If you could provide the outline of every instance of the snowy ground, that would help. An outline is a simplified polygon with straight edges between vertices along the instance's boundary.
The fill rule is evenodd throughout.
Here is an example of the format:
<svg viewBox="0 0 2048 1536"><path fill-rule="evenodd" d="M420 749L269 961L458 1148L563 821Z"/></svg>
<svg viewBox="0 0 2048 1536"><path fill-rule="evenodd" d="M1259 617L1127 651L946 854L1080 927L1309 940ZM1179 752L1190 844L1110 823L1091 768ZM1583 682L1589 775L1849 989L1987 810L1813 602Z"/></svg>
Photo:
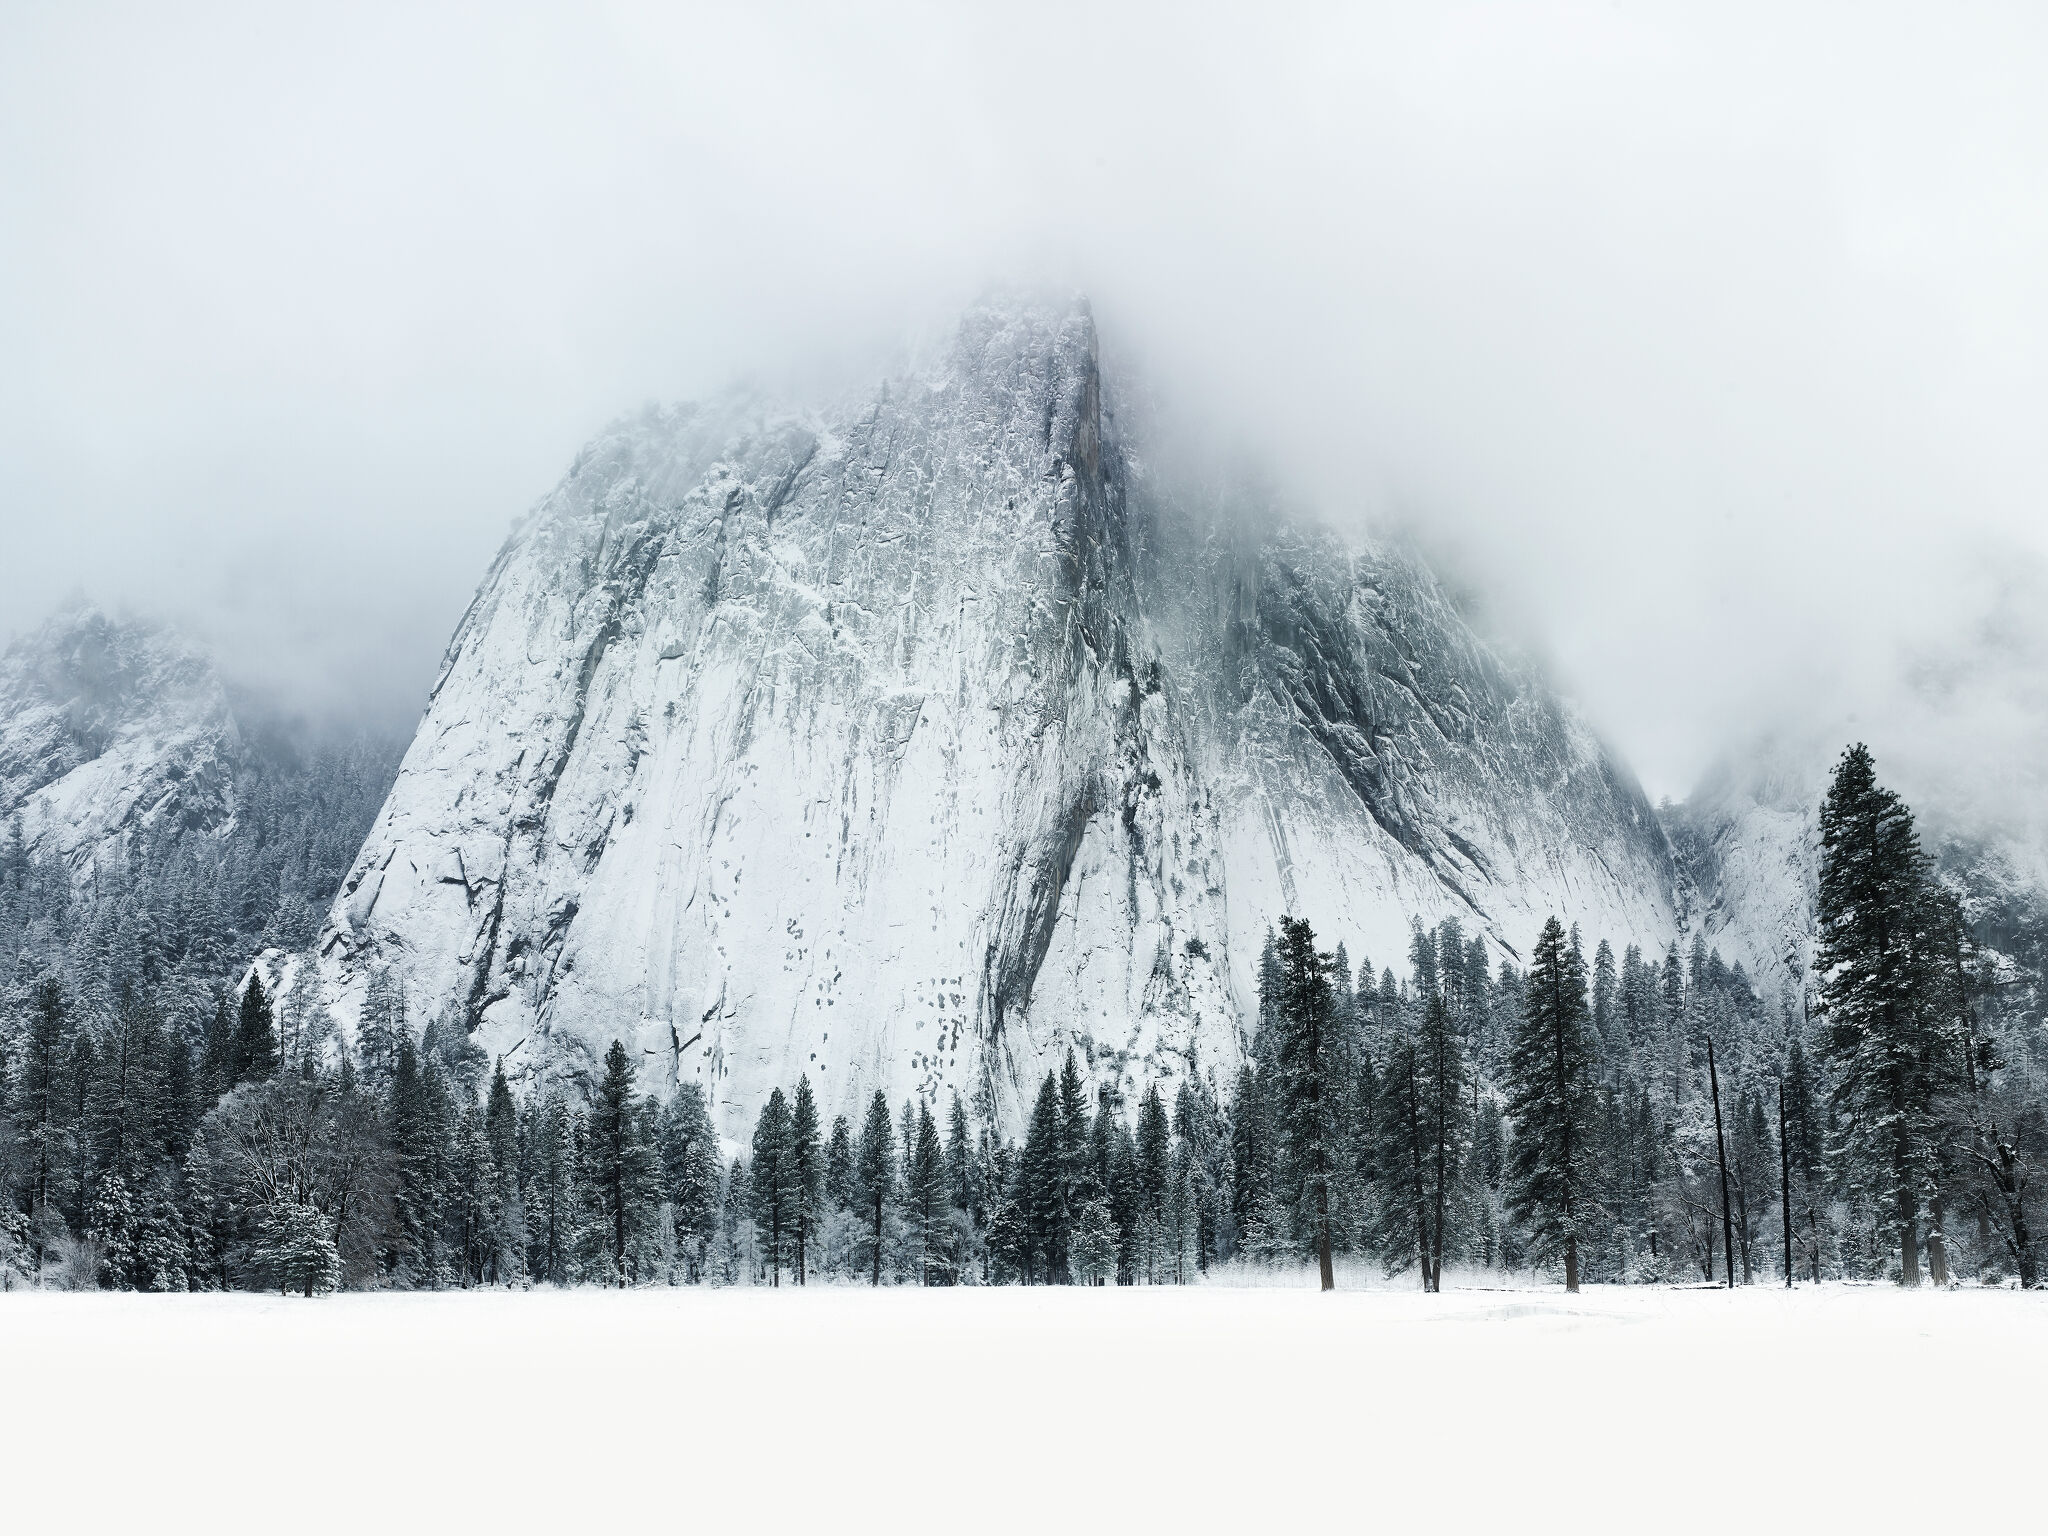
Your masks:
<svg viewBox="0 0 2048 1536"><path fill-rule="evenodd" d="M2032 1517L2048 1370L2048 1296L1849 1288L1714 1290L1344 1292L1216 1287L1186 1289L670 1291L265 1298L255 1296L0 1295L0 1483L11 1529L621 1529L677 1531L1282 1529L1319 1514L1331 1530L1938 1530Z"/></svg>

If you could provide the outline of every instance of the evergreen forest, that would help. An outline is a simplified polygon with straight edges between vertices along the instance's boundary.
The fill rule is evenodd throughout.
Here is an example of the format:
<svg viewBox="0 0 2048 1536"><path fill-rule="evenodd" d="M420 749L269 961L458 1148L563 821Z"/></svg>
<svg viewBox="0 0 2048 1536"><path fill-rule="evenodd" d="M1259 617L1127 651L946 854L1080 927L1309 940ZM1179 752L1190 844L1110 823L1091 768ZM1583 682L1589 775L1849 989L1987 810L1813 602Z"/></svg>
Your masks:
<svg viewBox="0 0 2048 1536"><path fill-rule="evenodd" d="M0 1285L159 1290L728 1285L1185 1284L1220 1275L1439 1286L1500 1276L1580 1284L2037 1283L2048 1094L2039 934L1978 910L1921 846L1912 815L1859 745L1842 755L1822 809L1817 951L1806 994L1765 997L1703 941L1648 954L1550 919L1514 964L1454 921L1414 926L1406 954L1366 957L1315 931L1312 914L1277 916L1259 960L1258 1015L1236 1080L1214 1085L1199 1070L1135 1099L1097 1089L1086 1042L1043 1076L1018 1139L1001 1134L989 1103L873 1100L827 1125L807 1076L772 1093L742 1149L722 1140L698 1085L657 1094L619 1041L588 1069L519 1086L448 1016L416 1020L401 987L381 976L348 1039L301 981L247 970L259 948L303 952L389 780L388 756L360 745L251 782L229 837L135 842L123 867L80 881L26 852L17 827L0 848Z"/></svg>

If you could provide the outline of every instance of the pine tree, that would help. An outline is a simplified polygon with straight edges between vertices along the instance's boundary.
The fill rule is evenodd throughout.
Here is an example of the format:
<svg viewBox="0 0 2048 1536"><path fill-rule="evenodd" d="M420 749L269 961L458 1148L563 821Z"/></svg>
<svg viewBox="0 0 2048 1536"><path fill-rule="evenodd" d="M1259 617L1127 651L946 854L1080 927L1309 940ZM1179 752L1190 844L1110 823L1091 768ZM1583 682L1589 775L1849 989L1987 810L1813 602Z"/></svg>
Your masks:
<svg viewBox="0 0 2048 1536"><path fill-rule="evenodd" d="M1174 1112L1174 1133L1187 1149L1193 1196L1193 1234L1195 1267L1204 1275L1219 1256L1224 1233L1223 1191L1229 1176L1221 1113L1205 1080L1183 1080L1177 1091Z"/></svg>
<svg viewBox="0 0 2048 1536"><path fill-rule="evenodd" d="M450 1163L449 1204L454 1231L458 1283L465 1288L485 1278L491 1266L500 1210L499 1182L486 1121L473 1101L461 1110Z"/></svg>
<svg viewBox="0 0 2048 1536"><path fill-rule="evenodd" d="M634 1093L635 1068L621 1041L615 1039L604 1058L604 1070L592 1099L586 1134L587 1177L601 1212L606 1249L607 1281L624 1287L632 1277L631 1251L650 1217L655 1177L655 1160L645 1117Z"/></svg>
<svg viewBox="0 0 2048 1536"><path fill-rule="evenodd" d="M735 1158L726 1177L721 1219L723 1282L735 1285L744 1274L751 1282L755 1273L753 1246L754 1230L752 1217L753 1203L751 1175L744 1159Z"/></svg>
<svg viewBox="0 0 2048 1536"><path fill-rule="evenodd" d="M155 1071L158 1034L152 1008L132 979L123 979L113 1016L101 1030L100 1070L91 1085L84 1133L89 1137L97 1168L120 1178L131 1188L139 1185L153 1164L155 1153L151 1135L158 1084Z"/></svg>
<svg viewBox="0 0 2048 1536"><path fill-rule="evenodd" d="M1345 1075L1333 1035L1333 1008L1328 958L1316 949L1313 929L1305 919L1281 918L1278 957L1281 976L1277 1022L1281 1033L1278 1063L1281 1085L1279 1121L1289 1169L1289 1184L1305 1216L1317 1258L1322 1290L1335 1289L1331 1215L1335 1133L1333 1114ZM1418 932L1417 961L1427 957L1429 947Z"/></svg>
<svg viewBox="0 0 2048 1536"><path fill-rule="evenodd" d="M1140 1228L1145 1244L1146 1279L1156 1284L1159 1254L1155 1244L1164 1231L1167 1198L1171 1176L1171 1127L1156 1085L1151 1084L1141 1099L1136 1132L1136 1172L1141 1195Z"/></svg>
<svg viewBox="0 0 2048 1536"><path fill-rule="evenodd" d="M1796 1193L1806 1231L1806 1246L1811 1278L1817 1285L1821 1278L1821 1208L1824 1186L1824 1147L1823 1130L1807 1055L1800 1034L1790 1033L1784 1084L1786 1129Z"/></svg>
<svg viewBox="0 0 2048 1536"><path fill-rule="evenodd" d="M1416 1264L1425 1290L1429 1289L1432 1264L1423 1102L1415 1039L1402 1035L1389 1042L1384 1070L1378 1076L1379 1099L1373 1118L1375 1133L1372 1161L1380 1177L1369 1230L1370 1243L1380 1252L1389 1276Z"/></svg>
<svg viewBox="0 0 2048 1536"><path fill-rule="evenodd" d="M1616 1057L1620 1045L1618 1012L1619 982L1613 950L1606 939L1602 937L1596 949L1593 965L1593 1028L1605 1054Z"/></svg>
<svg viewBox="0 0 2048 1536"><path fill-rule="evenodd" d="M947 1200L944 1158L935 1122L927 1107L920 1101L916 1137L906 1195L917 1246L920 1283L927 1286L949 1280L952 1273L945 1250Z"/></svg>
<svg viewBox="0 0 2048 1536"><path fill-rule="evenodd" d="M807 1075L799 1078L791 1115L790 1147L792 1184L793 1272L797 1285L806 1284L811 1235L819 1215L823 1193L824 1163L817 1106Z"/></svg>
<svg viewBox="0 0 2048 1536"><path fill-rule="evenodd" d="M721 1170L718 1142L700 1083L687 1082L680 1084L661 1114L658 1137L665 1196L672 1208L675 1234L683 1252L689 1280L703 1280L719 1221ZM833 1148L836 1153L844 1124L843 1118L835 1127Z"/></svg>
<svg viewBox="0 0 2048 1536"><path fill-rule="evenodd" d="M278 1048L271 1006L262 984L260 973L252 969L241 998L233 1051L231 1082L266 1081L276 1073L278 1062Z"/></svg>
<svg viewBox="0 0 2048 1536"><path fill-rule="evenodd" d="M1107 1103L1098 1111L1098 1125L1106 1125L1105 1150L1101 1164L1105 1169L1112 1221L1119 1234L1118 1275L1121 1283L1135 1284L1149 1249L1145 1229L1148 1224L1145 1195L1139 1169L1137 1145L1129 1125Z"/></svg>
<svg viewBox="0 0 2048 1536"><path fill-rule="evenodd" d="M1819 816L1822 859L1817 908L1819 935L1815 965L1821 979L1822 1050L1836 1073L1834 1101L1844 1116L1863 1176L1900 1255L1902 1286L1919 1284L1919 1209L1934 1177L1937 1099L1953 1071L1953 1039L1930 1005L1930 949L1923 944L1927 877L1911 813L1897 795L1878 785L1869 751L1859 743L1843 753Z"/></svg>
<svg viewBox="0 0 2048 1536"><path fill-rule="evenodd" d="M1106 1198L1096 1194L1086 1202L1075 1225L1071 1265L1074 1279L1082 1285L1099 1285L1114 1274L1117 1258L1118 1236Z"/></svg>
<svg viewBox="0 0 2048 1536"><path fill-rule="evenodd" d="M518 1128L517 1108L500 1058L496 1061L485 1113L485 1127L496 1184L494 1195L497 1221L489 1243L488 1278L495 1281L515 1279L524 1273L525 1234L524 1203L519 1181Z"/></svg>
<svg viewBox="0 0 2048 1536"><path fill-rule="evenodd" d="M298 1287L306 1297L339 1288L341 1271L339 1255L327 1217L310 1204L292 1203L271 1212L265 1219L262 1236L252 1256L256 1266L285 1292Z"/></svg>
<svg viewBox="0 0 2048 1536"><path fill-rule="evenodd" d="M67 1012L62 987L56 978L45 976L37 984L24 1037L16 1094L16 1116L22 1138L27 1144L31 1168L29 1180L30 1215L42 1212L52 1201L54 1174L61 1151L61 1079L68 1029Z"/></svg>
<svg viewBox="0 0 2048 1536"><path fill-rule="evenodd" d="M425 1075L414 1043L408 1036L401 1039L391 1082L389 1116L396 1177L394 1200L395 1227L392 1265L416 1284L430 1280L439 1199L435 1178L437 1158Z"/></svg>
<svg viewBox="0 0 2048 1536"><path fill-rule="evenodd" d="M234 1086L235 1062L235 1021L229 1009L229 992L224 988L216 992L213 1011L204 1030L199 1077L199 1092L203 1108L209 1108Z"/></svg>
<svg viewBox="0 0 2048 1536"><path fill-rule="evenodd" d="M1410 960L1414 987L1418 998L1423 999L1441 995L1441 981L1437 933L1415 921L1412 930Z"/></svg>
<svg viewBox="0 0 2048 1536"><path fill-rule="evenodd" d="M1465 1143L1467 1135L1464 1064L1448 1010L1440 997L1426 1002L1415 1052L1416 1077L1429 1199L1427 1213L1428 1243L1426 1289L1441 1290L1442 1266L1451 1241L1451 1231L1462 1203Z"/></svg>
<svg viewBox="0 0 2048 1536"><path fill-rule="evenodd" d="M1052 1285L1064 1278L1067 1246L1063 1140L1058 1083L1055 1074L1048 1072L1041 1083L1018 1162L1017 1197L1023 1222L1025 1270L1028 1276Z"/></svg>
<svg viewBox="0 0 2048 1536"><path fill-rule="evenodd" d="M1059 1134L1062 1219L1071 1236L1071 1223L1094 1190L1096 1179L1091 1143L1088 1104L1074 1049L1068 1047L1059 1079Z"/></svg>
<svg viewBox="0 0 2048 1536"><path fill-rule="evenodd" d="M854 1138L850 1122L844 1115L835 1117L826 1147L825 1202L829 1211L850 1210L856 1205L856 1155Z"/></svg>
<svg viewBox="0 0 2048 1536"><path fill-rule="evenodd" d="M1271 1172L1271 1138L1263 1085L1249 1065L1241 1067L1233 1100L1230 1132L1231 1204L1240 1254L1263 1260L1269 1256L1261 1239L1270 1236L1263 1230L1273 1203Z"/></svg>
<svg viewBox="0 0 2048 1536"><path fill-rule="evenodd" d="M534 1278L559 1285L570 1279L576 1195L576 1137L571 1111L559 1093L549 1092L529 1111L523 1160L530 1171L525 1181L526 1225L528 1240L527 1269ZM406 1048L400 1045L399 1058L401 1071Z"/></svg>
<svg viewBox="0 0 2048 1536"><path fill-rule="evenodd" d="M1536 1258L1562 1257L1568 1292L1579 1290L1581 1240L1588 1217L1595 1145L1590 1071L1593 1053L1589 1036L1583 963L1554 916L1542 929L1525 985L1525 1009L1509 1053L1509 1112L1516 1126L1508 1173L1510 1209L1529 1230Z"/></svg>
<svg viewBox="0 0 2048 1536"><path fill-rule="evenodd" d="M766 1243L772 1285L779 1286L782 1268L790 1253L800 1196L795 1156L793 1122L787 1099L780 1088L773 1089L763 1109L753 1137L750 1169L753 1217Z"/></svg>
<svg viewBox="0 0 2048 1536"><path fill-rule="evenodd" d="M398 1039L407 1032L404 987L387 966L372 970L357 1026L356 1043L366 1077L373 1083L384 1082L395 1067Z"/></svg>
<svg viewBox="0 0 2048 1536"><path fill-rule="evenodd" d="M1683 1100L1691 1053L1683 967L1675 941L1668 948L1659 972L1660 1008L1663 1036L1663 1072L1674 1103Z"/></svg>
<svg viewBox="0 0 2048 1536"><path fill-rule="evenodd" d="M893 1127L885 1094L878 1090L872 1100L859 1137L856 1188L865 1225L864 1245L868 1254L871 1284L879 1286L884 1248L884 1217L894 1189L896 1164Z"/></svg>
<svg viewBox="0 0 2048 1536"><path fill-rule="evenodd" d="M964 1249L957 1257L963 1273L971 1272L985 1227L986 1211L980 1192L975 1146L970 1133L966 1111L957 1093L952 1098L949 1110L945 1152L949 1200L961 1217Z"/></svg>
<svg viewBox="0 0 2048 1536"><path fill-rule="evenodd" d="M1774 1137L1760 1097L1752 1088L1745 1088L1737 1101L1729 1133L1729 1168L1731 1179L1731 1214L1736 1254L1742 1266L1743 1284L1752 1284L1758 1263L1758 1242L1767 1235L1763 1220L1777 1186L1779 1159Z"/></svg>

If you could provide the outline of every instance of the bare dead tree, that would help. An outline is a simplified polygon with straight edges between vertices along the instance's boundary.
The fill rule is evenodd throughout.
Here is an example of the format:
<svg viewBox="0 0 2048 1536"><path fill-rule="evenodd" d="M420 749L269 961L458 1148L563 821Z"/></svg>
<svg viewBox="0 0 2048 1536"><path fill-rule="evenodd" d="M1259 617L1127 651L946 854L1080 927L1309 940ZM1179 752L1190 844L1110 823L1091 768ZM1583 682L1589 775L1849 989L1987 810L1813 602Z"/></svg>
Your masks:
<svg viewBox="0 0 2048 1536"><path fill-rule="evenodd" d="M1707 1047L1719 1165L1725 1264L1728 1288L1734 1288L1734 1251L1733 1226L1730 1208L1728 1167L1713 1043L1709 1037Z"/></svg>

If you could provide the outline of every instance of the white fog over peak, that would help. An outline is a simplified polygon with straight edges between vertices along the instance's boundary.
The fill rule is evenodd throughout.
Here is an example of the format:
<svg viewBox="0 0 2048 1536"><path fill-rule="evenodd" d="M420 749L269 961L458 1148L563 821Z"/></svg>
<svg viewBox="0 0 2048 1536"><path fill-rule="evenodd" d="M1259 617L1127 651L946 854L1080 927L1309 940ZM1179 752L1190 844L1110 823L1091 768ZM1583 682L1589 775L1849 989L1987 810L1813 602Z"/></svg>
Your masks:
<svg viewBox="0 0 2048 1536"><path fill-rule="evenodd" d="M410 722L483 563L583 440L638 401L706 399L743 374L784 395L857 389L909 332L940 336L992 278L1082 291L1165 399L1256 453L1328 516L1430 526L1661 797L1679 797L1759 717L1888 673L1893 636L1965 615L1969 589L1949 554L2000 539L2042 553L2044 374L2048 42L2036 14L1956 5L1931 18L1801 7L1307 7L1261 25L1140 6L961 11L928 5L681 12L601 4L568 12L353 7L349 26L225 8L13 8L0 23L0 413L0 631L25 632L70 585L185 619L235 667L332 710Z"/></svg>

